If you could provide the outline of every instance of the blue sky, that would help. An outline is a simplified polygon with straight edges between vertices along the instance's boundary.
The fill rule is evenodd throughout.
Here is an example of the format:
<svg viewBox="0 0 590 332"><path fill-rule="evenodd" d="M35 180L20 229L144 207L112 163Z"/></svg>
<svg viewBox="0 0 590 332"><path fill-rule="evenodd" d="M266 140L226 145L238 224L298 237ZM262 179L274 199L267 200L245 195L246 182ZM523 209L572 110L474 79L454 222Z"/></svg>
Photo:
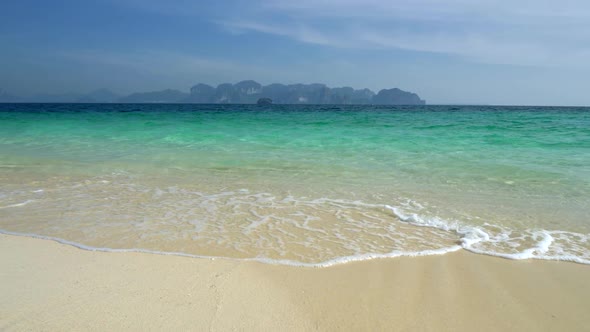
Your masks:
<svg viewBox="0 0 590 332"><path fill-rule="evenodd" d="M368 87L374 90L395 87L416 92L430 103L522 104L547 105L590 105L590 3L586 0L478 0L370 0L362 1L340 0L196 1L180 0L160 1L150 0L42 1L20 0L0 3L0 89L13 94L84 92L105 87L119 93L173 88L186 91L198 81L213 85L253 78L263 84L274 83L319 82L334 86Z"/></svg>

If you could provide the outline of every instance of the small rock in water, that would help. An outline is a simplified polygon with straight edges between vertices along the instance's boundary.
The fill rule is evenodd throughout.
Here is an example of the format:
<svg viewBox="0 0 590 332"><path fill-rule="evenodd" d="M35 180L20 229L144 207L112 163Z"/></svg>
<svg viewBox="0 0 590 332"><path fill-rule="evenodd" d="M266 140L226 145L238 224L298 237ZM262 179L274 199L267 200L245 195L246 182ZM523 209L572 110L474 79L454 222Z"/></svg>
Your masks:
<svg viewBox="0 0 590 332"><path fill-rule="evenodd" d="M260 98L259 100L258 98L257 105L271 105L273 103L272 99L268 98Z"/></svg>

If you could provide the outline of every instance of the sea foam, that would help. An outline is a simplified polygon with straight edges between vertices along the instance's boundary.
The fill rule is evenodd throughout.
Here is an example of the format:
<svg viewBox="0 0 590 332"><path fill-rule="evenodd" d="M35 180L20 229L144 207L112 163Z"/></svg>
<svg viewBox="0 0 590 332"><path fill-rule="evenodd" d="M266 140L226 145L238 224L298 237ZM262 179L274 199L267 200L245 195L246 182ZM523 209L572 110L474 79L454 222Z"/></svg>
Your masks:
<svg viewBox="0 0 590 332"><path fill-rule="evenodd" d="M417 212L424 206L413 201L402 206L371 203L355 200L323 198L311 199L252 192L246 189L213 193L195 192L174 186L166 188L150 188L139 186L122 186L121 190L109 191L109 199L123 205L110 208L111 219L106 219L100 206L93 212L99 221L87 222L94 215L84 210L86 220L63 220L61 224L52 221L50 226L39 224L36 230L24 232L7 229L0 230L4 234L26 236L56 241L86 250L116 252L138 252L192 257L237 259L273 264L312 267L324 267L351 262L391 257L441 255L459 250L517 260L530 259L557 260L590 264L589 235L559 230L531 229L519 230L487 223L476 225ZM72 199L86 198L79 204L86 205L99 201L97 197L87 197L94 193L93 187L102 188L97 192L104 193L105 181L89 181L82 188L84 195L71 190L76 186L67 186ZM148 201L132 204L123 200L130 195L143 195ZM1 207L17 210L32 202L28 200ZM55 207L55 201L43 202L43 197L37 197L39 205ZM83 232L81 238L67 238L76 228ZM125 210L128 222L115 219L123 217L117 209ZM212 256L206 247L217 247L218 254ZM156 211L151 217L137 218L141 213L151 215L150 208ZM112 246L87 245L100 242L116 244ZM162 243L167 250L157 249ZM61 226L64 236L60 235Z"/></svg>

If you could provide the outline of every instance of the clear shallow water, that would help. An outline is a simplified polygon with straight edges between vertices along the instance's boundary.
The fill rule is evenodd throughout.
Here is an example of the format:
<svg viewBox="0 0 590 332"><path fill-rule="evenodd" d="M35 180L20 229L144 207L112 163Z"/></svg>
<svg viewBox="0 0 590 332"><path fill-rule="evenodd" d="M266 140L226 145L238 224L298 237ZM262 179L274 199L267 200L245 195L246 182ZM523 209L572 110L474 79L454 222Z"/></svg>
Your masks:
<svg viewBox="0 0 590 332"><path fill-rule="evenodd" d="M0 104L0 229L4 232L31 234L65 240L86 248L127 249L192 255L252 259L275 263L322 266L353 260L404 255L440 254L460 249L512 258L545 258L590 263L590 109L580 108L422 106L418 107L339 106L171 105L88 105Z"/></svg>

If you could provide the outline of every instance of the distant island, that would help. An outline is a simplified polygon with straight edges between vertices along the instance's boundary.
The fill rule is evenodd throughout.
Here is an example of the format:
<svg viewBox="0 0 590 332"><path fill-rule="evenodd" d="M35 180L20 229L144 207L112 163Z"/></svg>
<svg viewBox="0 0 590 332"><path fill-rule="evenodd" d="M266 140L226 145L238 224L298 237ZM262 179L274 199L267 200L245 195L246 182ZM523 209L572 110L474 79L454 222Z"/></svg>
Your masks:
<svg viewBox="0 0 590 332"><path fill-rule="evenodd" d="M323 84L292 84L288 85L276 83L264 86L253 80L245 80L235 84L227 83L220 84L216 87L201 83L194 85L188 93L177 90L168 89L159 91L143 92L134 93L126 96L120 96L107 89L101 89L85 94L39 95L28 97L19 97L0 91L0 102L52 102L75 103L186 103L209 104L256 104L260 99L271 100L273 104L363 104L386 105L424 105L425 101L414 93L401 90L397 88L383 89L376 93L368 89L354 89L350 87L343 87L331 88Z"/></svg>

